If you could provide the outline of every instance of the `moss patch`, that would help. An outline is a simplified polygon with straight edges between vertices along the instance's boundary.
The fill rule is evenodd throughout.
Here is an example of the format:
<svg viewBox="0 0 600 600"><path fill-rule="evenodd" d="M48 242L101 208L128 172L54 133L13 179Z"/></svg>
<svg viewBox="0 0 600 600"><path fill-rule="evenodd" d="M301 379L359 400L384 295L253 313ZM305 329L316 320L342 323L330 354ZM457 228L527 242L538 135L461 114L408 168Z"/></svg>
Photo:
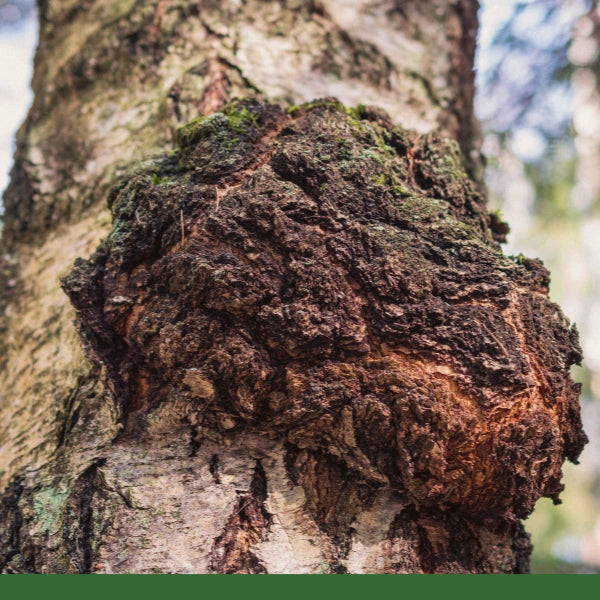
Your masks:
<svg viewBox="0 0 600 600"><path fill-rule="evenodd" d="M224 107L222 111L195 120L177 131L176 139L181 151L181 164L186 169L193 169L205 179L215 179L231 173L248 165L254 153L254 147L261 138L261 128L268 122L272 122L275 112L279 112L276 107L268 107L253 100L237 100Z"/></svg>

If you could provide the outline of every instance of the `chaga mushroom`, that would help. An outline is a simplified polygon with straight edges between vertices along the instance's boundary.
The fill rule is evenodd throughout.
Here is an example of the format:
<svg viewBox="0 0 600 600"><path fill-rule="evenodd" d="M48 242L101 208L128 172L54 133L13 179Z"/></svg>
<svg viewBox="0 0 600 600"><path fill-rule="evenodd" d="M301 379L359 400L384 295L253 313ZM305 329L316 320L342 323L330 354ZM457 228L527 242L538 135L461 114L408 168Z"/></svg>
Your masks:
<svg viewBox="0 0 600 600"><path fill-rule="evenodd" d="M151 409L174 398L186 399L199 444L208 432L223 439L243 429L285 439L290 473L301 483L308 456L331 456L355 481L367 486L391 485L418 507L451 508L454 514L525 518L541 495L558 499L563 459L576 460L585 442L578 406L579 387L570 380L569 367L581 359L576 330L548 298L548 274L539 261L506 258L494 238L498 223L487 213L484 200L463 169L456 143L431 135L421 136L391 125L385 114L366 108L348 109L332 98L282 111L278 106L237 100L219 112L197 120L178 131L178 151L146 162L117 185L110 196L114 230L89 261L80 261L62 283L78 312L78 323L91 358L105 368L120 408L126 437L139 434Z"/></svg>

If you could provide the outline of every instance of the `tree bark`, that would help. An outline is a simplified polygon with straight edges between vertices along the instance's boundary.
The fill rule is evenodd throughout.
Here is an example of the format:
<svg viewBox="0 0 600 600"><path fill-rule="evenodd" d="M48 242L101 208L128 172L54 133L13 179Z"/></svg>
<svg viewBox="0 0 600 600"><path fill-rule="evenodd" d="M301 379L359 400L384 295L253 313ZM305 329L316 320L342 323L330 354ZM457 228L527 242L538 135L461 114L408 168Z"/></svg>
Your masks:
<svg viewBox="0 0 600 600"><path fill-rule="evenodd" d="M4 572L390 573L417 572L527 572L530 542L520 523L543 495L558 500L563 459L576 460L585 441L579 414L579 388L570 380L569 367L581 359L576 330L548 298L548 274L538 260L504 257L499 246L507 227L486 210L472 101L477 2L467 0L414 2L323 0L135 1L40 2L40 40L35 62L33 107L19 133L11 184L5 194L0 281L0 494L0 566Z"/></svg>

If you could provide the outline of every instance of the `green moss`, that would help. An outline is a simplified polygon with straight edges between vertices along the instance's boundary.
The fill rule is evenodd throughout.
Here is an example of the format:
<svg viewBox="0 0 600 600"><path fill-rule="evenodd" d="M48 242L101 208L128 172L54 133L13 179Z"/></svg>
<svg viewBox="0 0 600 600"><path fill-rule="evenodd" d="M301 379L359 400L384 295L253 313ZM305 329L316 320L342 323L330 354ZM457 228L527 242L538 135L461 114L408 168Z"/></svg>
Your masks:
<svg viewBox="0 0 600 600"><path fill-rule="evenodd" d="M412 195L412 192L406 188L400 185L393 185L392 189L393 189L394 194L401 197L410 196Z"/></svg>
<svg viewBox="0 0 600 600"><path fill-rule="evenodd" d="M248 107L243 105L241 101L235 101L219 112L198 118L183 126L177 130L176 137L180 146L185 147L195 143L198 139L208 135L226 132L237 134L242 134L253 128L259 129L259 116L251 111ZM230 144L234 144L240 140L237 137L229 135L229 140Z"/></svg>
<svg viewBox="0 0 600 600"><path fill-rule="evenodd" d="M240 102L235 102L223 109L223 113L227 116L229 128L237 133L241 133L254 126L258 129L258 115L250 111L247 107L242 105L240 109Z"/></svg>
<svg viewBox="0 0 600 600"><path fill-rule="evenodd" d="M449 214L447 205L443 202L435 199L418 196L405 189L399 198L394 198L392 202L399 214L406 220L430 222L438 222L443 225L448 223L452 226L458 222L451 218Z"/></svg>
<svg viewBox="0 0 600 600"><path fill-rule="evenodd" d="M385 157L382 156L376 147L373 147L363 150L360 155L360 158L374 161L382 165L385 161Z"/></svg>
<svg viewBox="0 0 600 600"><path fill-rule="evenodd" d="M311 111L320 108L324 108L330 110L334 110L342 112L346 112L348 109L340 102L334 99L329 99L319 99L299 105L294 105L288 108L287 112L292 116L296 115L300 111Z"/></svg>
<svg viewBox="0 0 600 600"><path fill-rule="evenodd" d="M468 178L463 166L462 156L460 148L457 142L451 139L445 139L443 146L431 152L429 166L433 169L436 179L441 182L450 182L458 180L467 180Z"/></svg>
<svg viewBox="0 0 600 600"><path fill-rule="evenodd" d="M235 101L219 112L197 118L178 129L176 134L177 140L183 147L195 141L199 134L210 132L217 132L224 127L236 133L242 133L253 127L258 128L258 123L259 119L258 115L253 113L239 101Z"/></svg>
<svg viewBox="0 0 600 600"><path fill-rule="evenodd" d="M301 111L307 112L318 109L324 109L338 112L347 116L348 122L356 132L362 131L363 127L362 121L364 110L364 106L360 105L354 108L347 107L338 100L330 98L325 98L306 103L299 105L294 105L288 108L287 112L292 116L296 116Z"/></svg>
<svg viewBox="0 0 600 600"><path fill-rule="evenodd" d="M347 117L349 123L355 131L355 132L359 132L363 130L362 117L362 112L364 108L361 104L357 108L350 108L344 107L344 111Z"/></svg>
<svg viewBox="0 0 600 600"><path fill-rule="evenodd" d="M385 143L384 139L380 136L376 136L377 146L381 153L388 157L392 157L395 155L395 151L392 147Z"/></svg>
<svg viewBox="0 0 600 600"><path fill-rule="evenodd" d="M196 137L197 133L203 129L206 125L210 125L211 122L215 120L216 116L214 113L213 115L205 116L197 118L188 123L177 130L176 135L177 140L180 145L185 146L189 144Z"/></svg>
<svg viewBox="0 0 600 600"><path fill-rule="evenodd" d="M254 146L260 135L261 128L273 118L274 110L251 99L240 99L230 103L219 112L196 119L180 128L175 136L180 149L180 164L185 169L202 173L210 179L233 172L251 160L256 151Z"/></svg>
<svg viewBox="0 0 600 600"><path fill-rule="evenodd" d="M160 185L166 182L168 178L164 177L160 177L156 172L152 172L151 177L152 185Z"/></svg>

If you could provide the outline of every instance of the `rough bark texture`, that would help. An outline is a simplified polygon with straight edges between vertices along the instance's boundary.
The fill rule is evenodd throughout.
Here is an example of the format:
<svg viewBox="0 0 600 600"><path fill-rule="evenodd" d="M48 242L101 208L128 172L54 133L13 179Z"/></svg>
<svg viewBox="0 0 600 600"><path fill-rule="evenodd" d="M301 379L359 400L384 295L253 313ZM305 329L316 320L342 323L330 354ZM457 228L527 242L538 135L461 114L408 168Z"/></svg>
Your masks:
<svg viewBox="0 0 600 600"><path fill-rule="evenodd" d="M559 500L562 461L576 459L585 441L579 417L578 388L569 377L569 366L580 360L576 331L547 296L548 274L537 260L505 258L498 244L507 228L487 213L480 187L476 130L472 113L472 67L477 11L473 2L160 2L60 2L41 5L42 28L34 81L36 101L20 135L12 183L5 196L0 327L1 443L0 567L6 572L166 572L269 573L526 572L530 547L520 522L542 495ZM77 316L59 287L60 276Z"/></svg>

